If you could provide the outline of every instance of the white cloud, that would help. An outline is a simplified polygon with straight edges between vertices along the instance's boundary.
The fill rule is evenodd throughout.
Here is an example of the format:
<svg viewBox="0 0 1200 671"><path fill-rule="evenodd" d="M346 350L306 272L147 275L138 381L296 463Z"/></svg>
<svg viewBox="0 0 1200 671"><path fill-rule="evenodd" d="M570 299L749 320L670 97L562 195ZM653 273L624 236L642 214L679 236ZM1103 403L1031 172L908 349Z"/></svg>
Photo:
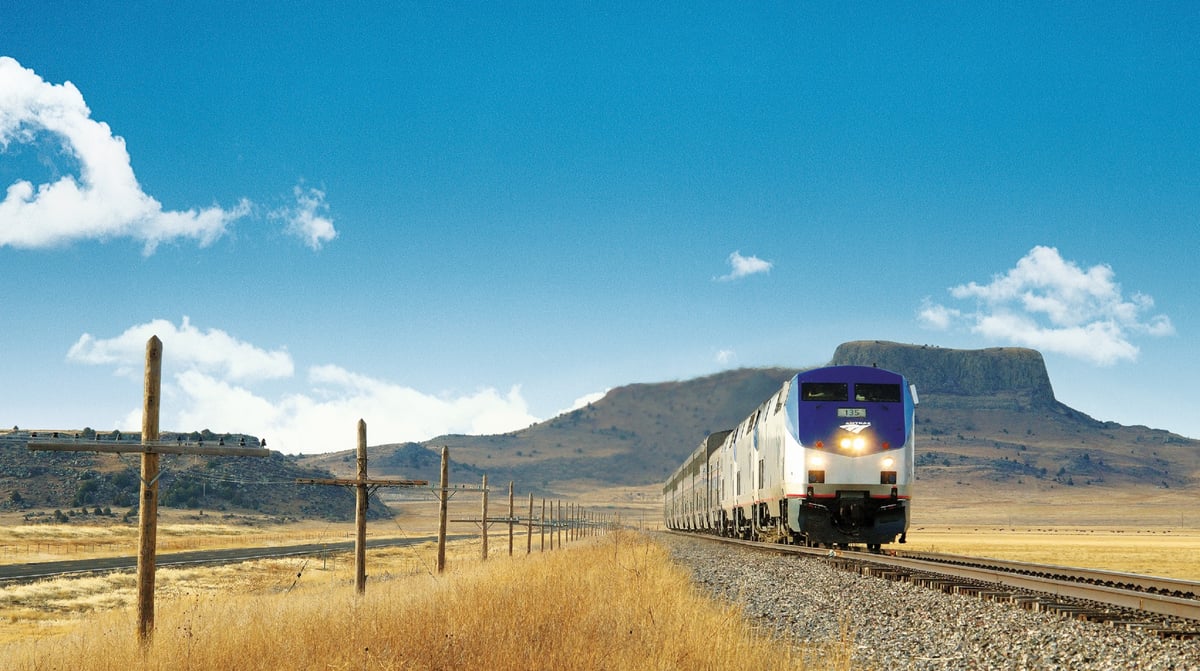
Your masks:
<svg viewBox="0 0 1200 671"><path fill-rule="evenodd" d="M26 144L35 142L40 134L47 134L78 162L79 176L66 175L52 182L35 185L26 179L10 184L0 205L0 246L36 248L54 246L81 239L131 238L144 243L144 254L152 254L160 242L181 238L195 239L202 247L222 236L231 222L249 214L251 205L244 199L229 211L216 206L198 210L164 211L160 202L143 192L134 174L123 138L114 135L107 124L93 119L80 91L70 82L52 85L10 57L0 57L0 151L7 150L11 143Z"/></svg>
<svg viewBox="0 0 1200 671"><path fill-rule="evenodd" d="M715 278L718 281L730 281L742 278L750 275L769 272L773 266L772 262L765 261L755 256L743 257L738 250L729 255L727 260L731 267L731 273Z"/></svg>
<svg viewBox="0 0 1200 671"><path fill-rule="evenodd" d="M495 434L523 428L539 420L531 415L518 385L503 393L487 386L468 393L432 395L398 384L356 373L334 365L309 366L306 381L295 380L291 356L284 350L266 351L215 329L200 332L185 318L178 329L165 319L135 326L113 339L97 339L85 333L68 353L68 358L79 363L116 366L118 372L141 372L146 342L155 332L163 342L163 405L160 423L164 430L242 432L268 438L268 447L291 453L321 453L354 448L356 423L361 417L367 424L370 444L423 440L448 433ZM293 389L272 398L254 389L255 383L280 378ZM119 427L135 431L141 424L141 409L131 410Z"/></svg>
<svg viewBox="0 0 1200 671"><path fill-rule="evenodd" d="M971 330L990 340L1011 343L1059 353L1100 365L1110 365L1122 360L1131 361L1137 358L1140 349L1130 341L1134 334L1161 336L1173 334L1174 329L1167 315L1142 316L1155 305L1151 297L1138 292L1126 299L1110 265L1097 265L1085 270L1073 262L1064 260L1056 248L1037 246L1005 274L995 276L986 286L972 282L949 289L952 297L962 300L976 299L976 312L968 313L925 300L918 314L919 320L927 327L944 330L958 323L967 323Z"/></svg>
<svg viewBox="0 0 1200 671"><path fill-rule="evenodd" d="M98 339L87 333L83 334L69 350L67 356L69 360L90 364L116 364L120 372L138 371L139 376L144 363L146 342L156 334L163 343L163 366L168 370L191 369L216 374L234 381L255 381L291 377L294 373L293 361L286 350L267 351L241 341L218 329L202 331L191 324L189 318L184 316L178 328L168 320L159 319L131 327L115 338Z"/></svg>
<svg viewBox="0 0 1200 671"><path fill-rule="evenodd" d="M926 297L922 302L918 315L919 322L926 327L937 330L947 330L953 322L961 317L961 311L950 308L932 302L931 298Z"/></svg>
<svg viewBox="0 0 1200 671"><path fill-rule="evenodd" d="M554 413L554 416L565 414L585 407L604 398L611 388L602 391L586 394L576 399L569 408L564 409Z"/></svg>
<svg viewBox="0 0 1200 671"><path fill-rule="evenodd" d="M287 222L285 232L302 240L309 247L315 251L319 250L325 242L333 240L337 235L332 220L327 216L328 206L325 202L325 192L314 188L305 189L298 185L292 189L296 200L296 206L291 208L281 208L271 213L271 217L283 219Z"/></svg>
<svg viewBox="0 0 1200 671"><path fill-rule="evenodd" d="M715 358L716 362L721 365L728 365L736 360L736 351L729 349L721 349L716 353Z"/></svg>

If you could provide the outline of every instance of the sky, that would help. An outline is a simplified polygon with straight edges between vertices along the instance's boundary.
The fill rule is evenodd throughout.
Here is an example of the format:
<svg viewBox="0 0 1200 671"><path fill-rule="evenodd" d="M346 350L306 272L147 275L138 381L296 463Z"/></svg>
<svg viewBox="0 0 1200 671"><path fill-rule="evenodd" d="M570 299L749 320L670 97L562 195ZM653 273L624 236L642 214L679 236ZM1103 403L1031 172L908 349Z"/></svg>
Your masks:
<svg viewBox="0 0 1200 671"><path fill-rule="evenodd" d="M1198 439L1200 186L1200 9L1190 3L737 3L77 3L11 1L0 9L0 427L140 429L144 351L151 334L163 340L162 430L252 433L287 454L353 449L360 417L373 444L519 430L629 383L680 380L740 367L822 365L842 341L883 340L969 349L1014 345L1042 351L1058 400L1101 420L1151 426Z"/></svg>

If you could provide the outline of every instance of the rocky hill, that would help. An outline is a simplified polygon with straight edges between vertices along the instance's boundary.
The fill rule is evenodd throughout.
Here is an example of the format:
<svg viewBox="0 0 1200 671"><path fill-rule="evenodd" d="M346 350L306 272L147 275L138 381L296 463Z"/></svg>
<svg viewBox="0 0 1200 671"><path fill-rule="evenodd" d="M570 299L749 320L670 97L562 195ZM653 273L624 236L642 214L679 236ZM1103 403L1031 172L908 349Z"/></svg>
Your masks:
<svg viewBox="0 0 1200 671"><path fill-rule="evenodd" d="M202 457L163 455L160 464L160 506L210 512L255 513L283 518L317 518L347 521L354 518L354 498L352 492L340 487L294 484L298 478L316 479L333 477L328 471L300 465L297 459L273 451L268 457ZM74 452L29 452L20 432L5 432L0 441L0 512L62 510L59 520L74 514L128 519L135 516L139 490L140 462L139 456ZM370 513L380 515L387 513L384 504L372 504ZM216 442L221 437L207 432L194 434ZM243 436L226 435L226 442L232 445ZM252 445L259 442L255 437L247 437ZM162 435L169 441L173 434Z"/></svg>
<svg viewBox="0 0 1200 671"><path fill-rule="evenodd" d="M1021 485L1032 492L1067 487L1133 487L1178 488L1200 484L1200 442L1156 429L1098 421L1057 401L1040 352L1021 348L960 350L877 341L843 343L834 353L830 365L874 365L904 373L919 391L917 448L919 478L936 484ZM777 368L736 370L687 381L629 385L611 390L604 398L588 406L516 432L492 436L441 436L425 443L371 447L374 461L387 476L437 478L436 462L422 457L421 449L428 453L449 445L455 467L472 479L485 471L493 481L512 479L533 490L553 490L568 481L607 485L639 485L659 482L711 431L732 427L797 370ZM306 462L336 471L343 456L325 455Z"/></svg>
<svg viewBox="0 0 1200 671"><path fill-rule="evenodd" d="M901 372L917 387L921 402L917 412L918 475L921 479L952 484L995 483L1027 486L1035 491L1066 487L1143 487L1169 489L1200 484L1200 442L1161 430L1101 421L1064 405L1056 399L1040 352L1021 348L958 350L875 341L843 343L834 353L833 365L876 365Z"/></svg>
<svg viewBox="0 0 1200 671"><path fill-rule="evenodd" d="M686 381L628 385L610 390L602 400L512 433L488 436L445 435L427 441L420 446L433 454L445 446L450 448L452 481L475 480L485 471L493 483L513 479L526 491L547 492L567 481L598 485L637 485L661 481L710 432L726 428L743 419L748 410L775 391L796 370L773 368L737 370ZM371 470L388 476L437 480L439 462L415 457L414 443L370 447ZM348 452L306 458L305 464L346 475L353 467Z"/></svg>
<svg viewBox="0 0 1200 671"><path fill-rule="evenodd" d="M1144 426L1126 426L1094 419L1057 401L1040 353L1020 348L961 350L862 340L837 347L830 364L876 365L905 374L918 388L917 433L918 479L943 491L954 489L970 501L972 486L1030 493L1092 489L1103 491L1179 490L1200 484L1200 442ZM491 482L516 481L521 491L549 493L609 486L650 486L662 481L709 432L732 427L796 372L793 368L740 369L690 380L628 385L610 390L604 399L510 434L482 436L449 435L422 442L370 446L371 476L438 480L441 446L450 447L452 482L475 484L485 472ZM279 515L347 519L353 512L352 495L340 487L294 486L294 479L353 475L355 468L353 451L303 457L164 459L163 494L165 506L244 509ZM137 462L111 455L30 453L10 442L0 441L0 509L106 507L120 513L136 500Z"/></svg>

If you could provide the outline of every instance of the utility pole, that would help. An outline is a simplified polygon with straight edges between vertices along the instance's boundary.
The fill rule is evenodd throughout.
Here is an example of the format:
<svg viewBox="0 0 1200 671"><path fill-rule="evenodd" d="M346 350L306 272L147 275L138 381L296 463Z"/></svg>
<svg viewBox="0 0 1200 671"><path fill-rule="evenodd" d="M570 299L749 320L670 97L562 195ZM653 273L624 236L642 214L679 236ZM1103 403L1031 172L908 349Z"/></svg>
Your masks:
<svg viewBox="0 0 1200 671"><path fill-rule="evenodd" d="M450 487L449 482L449 464L448 447L443 445L441 461L440 486L434 491L439 500L439 527L438 538L437 571L440 575L445 569L446 560L445 551L448 516L448 501L456 492L483 492L483 516L482 523L483 541L482 556L486 560L487 552L487 478L484 474L482 489L470 486L460 486ZM453 522L477 522L472 519L457 519Z"/></svg>
<svg viewBox="0 0 1200 671"><path fill-rule="evenodd" d="M366 523L369 495L380 487L410 487L428 486L428 480L370 479L367 474L367 451L366 424L364 420L360 419L357 426L357 477L353 479L296 479L297 484L329 485L354 487L356 491L356 505L355 580L356 591L360 594L365 592L367 575L366 570Z"/></svg>
<svg viewBox="0 0 1200 671"><path fill-rule="evenodd" d="M161 393L162 343L156 335L147 340L145 359L142 430L139 442L88 440L58 441L55 433L50 441L30 440L27 446L31 451L56 451L112 453L141 453L139 512L139 532L137 566L137 603L139 640L144 644L150 643L154 628L154 601L156 558L156 535L160 466L159 455L165 454L266 457L270 451L261 447L257 448L192 445L181 442L170 444L160 441L159 423Z"/></svg>
<svg viewBox="0 0 1200 671"><path fill-rule="evenodd" d="M515 516L513 488L514 482L510 480L508 491L508 499L509 507L508 514L509 520L508 525L509 529L508 540L508 553L510 557L513 555L514 535L514 524L516 520Z"/></svg>
<svg viewBox="0 0 1200 671"><path fill-rule="evenodd" d="M445 550L449 493L448 492L448 447L443 445L441 456L440 478L439 519L437 565L437 571L440 575L445 569Z"/></svg>
<svg viewBox="0 0 1200 671"><path fill-rule="evenodd" d="M529 495L529 510L527 522L527 555L531 554L532 548L533 513L533 494L532 491Z"/></svg>

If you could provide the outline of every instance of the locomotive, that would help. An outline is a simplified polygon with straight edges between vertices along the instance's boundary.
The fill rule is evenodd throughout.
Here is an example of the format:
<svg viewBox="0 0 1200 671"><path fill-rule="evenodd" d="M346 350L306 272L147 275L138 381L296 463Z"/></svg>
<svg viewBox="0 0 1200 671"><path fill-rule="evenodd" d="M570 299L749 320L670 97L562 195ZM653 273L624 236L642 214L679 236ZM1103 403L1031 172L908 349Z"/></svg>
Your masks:
<svg viewBox="0 0 1200 671"><path fill-rule="evenodd" d="M791 378L733 429L709 434L664 484L663 513L668 529L700 531L733 537L829 547L863 544L877 552L884 543L904 542L910 518L911 484L914 478L914 409L918 402L916 389L900 374L873 366L832 366L803 371Z"/></svg>

